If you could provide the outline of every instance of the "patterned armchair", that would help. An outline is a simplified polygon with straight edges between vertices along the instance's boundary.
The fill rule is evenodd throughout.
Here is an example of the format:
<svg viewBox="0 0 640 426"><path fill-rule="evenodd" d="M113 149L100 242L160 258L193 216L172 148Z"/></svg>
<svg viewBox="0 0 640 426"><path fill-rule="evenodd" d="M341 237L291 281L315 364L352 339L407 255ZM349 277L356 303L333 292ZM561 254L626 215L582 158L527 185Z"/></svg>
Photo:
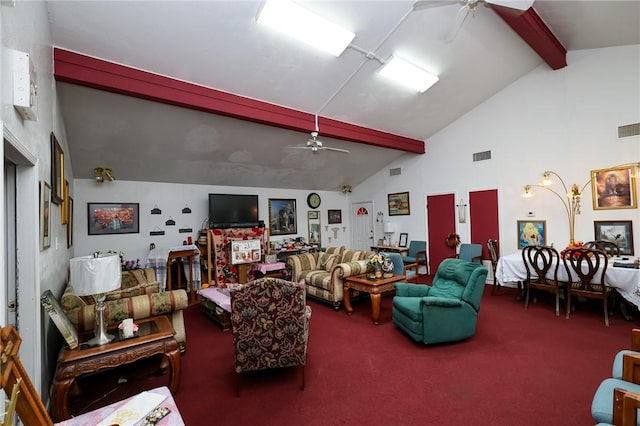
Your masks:
<svg viewBox="0 0 640 426"><path fill-rule="evenodd" d="M304 367L306 363L309 319L311 315L311 308L306 305L305 288L304 281L297 283L275 278L261 278L243 285L230 285L231 307L231 320L235 357L236 385L236 395L239 396L240 384L240 372L286 367L301 366L302 374L301 389L304 389Z"/></svg>

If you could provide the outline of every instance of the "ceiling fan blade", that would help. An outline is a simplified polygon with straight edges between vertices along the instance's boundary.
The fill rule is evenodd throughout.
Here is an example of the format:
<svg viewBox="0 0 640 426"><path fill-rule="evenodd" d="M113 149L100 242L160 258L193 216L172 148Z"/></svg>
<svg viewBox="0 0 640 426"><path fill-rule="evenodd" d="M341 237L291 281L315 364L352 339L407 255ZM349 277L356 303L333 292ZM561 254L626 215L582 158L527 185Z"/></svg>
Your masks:
<svg viewBox="0 0 640 426"><path fill-rule="evenodd" d="M306 146L288 146L285 148L296 149L308 149L306 150L310 149L310 147L305 145Z"/></svg>
<svg viewBox="0 0 640 426"><path fill-rule="evenodd" d="M414 3L413 8L415 10L422 10L437 7L445 6L454 4L460 2L460 0L419 0Z"/></svg>
<svg viewBox="0 0 640 426"><path fill-rule="evenodd" d="M445 38L445 42L449 43L453 41L456 37L460 30L470 11L470 6L466 5L460 8L457 13L451 28L449 32Z"/></svg>
<svg viewBox="0 0 640 426"><path fill-rule="evenodd" d="M485 2L491 5L495 5L525 11L532 7L534 0L485 0Z"/></svg>
<svg viewBox="0 0 640 426"><path fill-rule="evenodd" d="M337 148L329 147L323 146L325 147L323 147L319 149L327 150L344 153L350 153L350 151L349 150Z"/></svg>

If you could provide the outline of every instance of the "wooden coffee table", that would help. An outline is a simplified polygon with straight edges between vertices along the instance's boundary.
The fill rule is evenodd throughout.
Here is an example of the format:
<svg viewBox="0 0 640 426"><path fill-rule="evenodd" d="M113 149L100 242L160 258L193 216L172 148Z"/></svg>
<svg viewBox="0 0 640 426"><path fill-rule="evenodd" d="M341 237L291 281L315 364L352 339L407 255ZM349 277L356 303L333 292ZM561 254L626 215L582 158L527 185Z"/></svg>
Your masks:
<svg viewBox="0 0 640 426"><path fill-rule="evenodd" d="M158 316L137 321L139 328L139 335L133 338L121 340L117 337L118 329L110 329L109 333L117 335L114 341L106 345L90 347L85 344L92 336L88 335L81 337L81 344L79 348L71 349L65 346L59 353L56 372L53 383L52 396L52 415L55 423L70 418L68 402L69 393L76 379L85 374L94 373L105 369L118 367L127 364L161 353L170 364L170 383L169 387L172 393L177 393L181 371L181 357L178 344L174 337L174 330L167 316Z"/></svg>
<svg viewBox="0 0 640 426"><path fill-rule="evenodd" d="M379 324L380 310L381 294L395 289L395 283L406 279L404 275L394 275L388 278L372 279L367 278L372 274L368 273L355 276L347 277L343 286L343 301L347 312L350 316L353 311L350 299L351 293L351 289L367 293L370 295L372 310L372 315L374 324Z"/></svg>

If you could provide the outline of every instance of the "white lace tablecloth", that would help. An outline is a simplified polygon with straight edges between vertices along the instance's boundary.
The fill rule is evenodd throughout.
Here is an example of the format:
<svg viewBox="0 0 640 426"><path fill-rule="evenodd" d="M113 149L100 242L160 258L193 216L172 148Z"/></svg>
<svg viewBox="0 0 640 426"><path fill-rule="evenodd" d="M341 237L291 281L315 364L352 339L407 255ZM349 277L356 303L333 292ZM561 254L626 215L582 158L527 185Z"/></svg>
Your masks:
<svg viewBox="0 0 640 426"><path fill-rule="evenodd" d="M605 273L605 283L609 286L614 288L627 300L640 308L640 269L617 267L613 266L614 261L622 263L621 259L613 258L609 260L607 269ZM515 283L525 280L527 275L521 252L517 252L499 258L496 270L496 276L499 282L503 284ZM568 277L567 272L563 264L560 264L558 271L558 281L568 281ZM596 274L596 279L600 279L600 275Z"/></svg>
<svg viewBox="0 0 640 426"><path fill-rule="evenodd" d="M198 247L195 245L182 245L168 248L156 248L150 251L147 261L147 267L152 267L155 271L157 279L162 285L163 290L166 290L167 272L167 265L169 254L173 252L177 252L187 250L194 250L198 253L193 258L192 265L193 269L190 273L188 261L183 262L184 274L188 278L192 272L194 290L201 288L201 279L200 256Z"/></svg>

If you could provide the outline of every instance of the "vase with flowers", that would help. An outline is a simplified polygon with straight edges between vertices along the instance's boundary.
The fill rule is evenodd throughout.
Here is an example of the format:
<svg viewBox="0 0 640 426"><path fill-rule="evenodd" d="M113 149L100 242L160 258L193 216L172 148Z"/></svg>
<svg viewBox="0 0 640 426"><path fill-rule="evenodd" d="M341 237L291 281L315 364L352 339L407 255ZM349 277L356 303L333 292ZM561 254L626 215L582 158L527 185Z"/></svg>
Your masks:
<svg viewBox="0 0 640 426"><path fill-rule="evenodd" d="M385 258L383 255L379 254L375 254L370 257L369 258L367 264L373 269L376 279L381 278L382 276L382 269L385 263Z"/></svg>

